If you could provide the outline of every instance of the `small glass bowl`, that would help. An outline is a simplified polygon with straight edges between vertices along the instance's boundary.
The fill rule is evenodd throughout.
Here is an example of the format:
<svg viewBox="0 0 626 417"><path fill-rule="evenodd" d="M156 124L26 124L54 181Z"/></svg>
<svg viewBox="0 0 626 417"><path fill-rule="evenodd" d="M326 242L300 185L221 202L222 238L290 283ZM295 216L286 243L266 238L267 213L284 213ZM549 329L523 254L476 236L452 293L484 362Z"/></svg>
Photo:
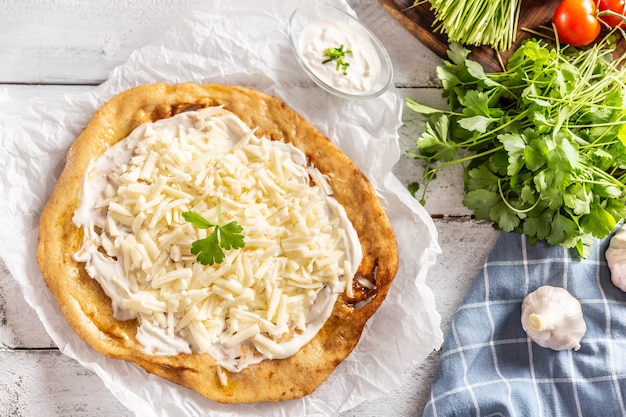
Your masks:
<svg viewBox="0 0 626 417"><path fill-rule="evenodd" d="M322 88L330 93L343 98L354 99L369 99L377 97L384 93L391 86L393 79L393 67L387 51L374 34L359 22L359 20L332 5L319 2L313 2L304 4L295 9L289 20L287 29L292 49L299 63L309 77ZM337 20L349 26L370 42L380 61L380 69L379 76L370 89L361 93L352 93L340 90L320 79L308 66L302 56L300 48L300 36L307 26L321 20Z"/></svg>

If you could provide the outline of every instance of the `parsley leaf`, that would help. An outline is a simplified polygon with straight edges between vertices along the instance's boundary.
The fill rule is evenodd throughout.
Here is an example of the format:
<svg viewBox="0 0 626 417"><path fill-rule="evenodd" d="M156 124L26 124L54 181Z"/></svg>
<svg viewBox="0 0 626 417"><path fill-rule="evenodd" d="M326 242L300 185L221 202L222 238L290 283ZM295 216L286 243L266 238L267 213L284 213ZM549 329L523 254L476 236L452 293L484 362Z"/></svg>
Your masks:
<svg viewBox="0 0 626 417"><path fill-rule="evenodd" d="M548 243L552 245L557 245L563 243L570 236L574 236L577 232L578 228L574 221L561 214L558 211L554 216L551 222L551 231L547 239Z"/></svg>
<svg viewBox="0 0 626 417"><path fill-rule="evenodd" d="M551 227L551 222L555 212L551 209L547 208L539 211L537 214L528 217L524 223L523 227L523 231L526 235L535 237L538 239L545 239L549 236Z"/></svg>
<svg viewBox="0 0 626 417"><path fill-rule="evenodd" d="M220 228L221 246L225 249L235 249L244 247L245 244L243 235L241 233L244 228L235 221L233 221Z"/></svg>
<svg viewBox="0 0 626 417"><path fill-rule="evenodd" d="M500 229L509 232L513 231L520 223L520 219L512 209L508 205L501 201L500 201L491 208L489 215L495 221Z"/></svg>
<svg viewBox="0 0 626 417"><path fill-rule="evenodd" d="M591 209L589 214L583 217L581 223L594 237L604 237L614 230L616 221L614 217L600 205L597 199L591 205Z"/></svg>
<svg viewBox="0 0 626 417"><path fill-rule="evenodd" d="M497 204L500 199L499 195L495 192L490 191L483 189L479 189L467 193L462 201L466 206L474 211L477 219L490 219L490 214L491 208Z"/></svg>
<svg viewBox="0 0 626 417"><path fill-rule="evenodd" d="M420 187L420 184L417 182L413 182L408 184L407 188L410 194L414 197L416 196L416 194Z"/></svg>
<svg viewBox="0 0 626 417"><path fill-rule="evenodd" d="M574 214L579 215L590 214L591 193L587 186L579 183L575 183L568 187L564 195L564 205L567 207L572 209Z"/></svg>
<svg viewBox="0 0 626 417"><path fill-rule="evenodd" d="M472 169L467 172L468 177L466 179L466 189L469 191L483 189L494 192L498 190L498 185L500 177L495 174L485 165L480 165L479 167Z"/></svg>
<svg viewBox="0 0 626 417"><path fill-rule="evenodd" d="M182 214L183 218L188 222L192 223L196 228L202 229L206 229L216 226L206 220L206 219L196 212L192 211L188 211L183 213Z"/></svg>
<svg viewBox="0 0 626 417"><path fill-rule="evenodd" d="M444 111L417 102L408 96L406 102L408 108L409 108L415 112L420 113L426 115L442 113Z"/></svg>
<svg viewBox="0 0 626 417"><path fill-rule="evenodd" d="M439 115L434 122L427 124L425 133L418 139L420 150L422 151L422 155L428 159L434 159L446 161L454 159L457 153L457 147L455 143L449 140L449 127L450 121L447 115Z"/></svg>
<svg viewBox="0 0 626 417"><path fill-rule="evenodd" d="M193 242L191 249L191 254L197 255L196 259L203 265L212 265L216 263L221 263L225 258L225 254L220 246L218 234L218 229L217 229L207 237Z"/></svg>
<svg viewBox="0 0 626 417"><path fill-rule="evenodd" d="M205 238L193 242L191 248L191 253L198 256L195 258L204 265L212 265L221 263L225 258L225 254L224 250L237 249L245 247L244 237L241 233L244 228L235 221L233 221L223 226L219 225L221 214L221 203L218 199L218 220L217 224L213 224L196 212L190 211L182 213L184 219L200 229L214 228L211 234Z"/></svg>

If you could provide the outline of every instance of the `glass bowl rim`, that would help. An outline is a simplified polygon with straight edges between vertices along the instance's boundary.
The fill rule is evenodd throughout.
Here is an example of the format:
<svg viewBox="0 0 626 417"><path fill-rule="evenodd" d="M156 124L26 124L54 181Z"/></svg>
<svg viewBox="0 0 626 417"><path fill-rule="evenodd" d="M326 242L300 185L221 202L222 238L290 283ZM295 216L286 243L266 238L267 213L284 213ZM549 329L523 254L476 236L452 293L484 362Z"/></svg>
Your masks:
<svg viewBox="0 0 626 417"><path fill-rule="evenodd" d="M362 23L359 19L334 5L328 3L315 1L302 4L295 8L288 21L287 30L291 48L299 64L310 78L317 84L325 90L339 97L354 99L369 99L377 97L383 94L391 87L393 80L393 65L386 49L373 32ZM382 82L379 80L375 85L383 84L379 87L361 94L355 94L346 92L338 89L320 79L306 64L303 59L298 44L299 40L294 28L294 21L304 10L312 7L318 7L327 8L331 11L350 21L354 24L366 35L368 39L373 45L381 62L381 74ZM316 20L311 20L311 24Z"/></svg>

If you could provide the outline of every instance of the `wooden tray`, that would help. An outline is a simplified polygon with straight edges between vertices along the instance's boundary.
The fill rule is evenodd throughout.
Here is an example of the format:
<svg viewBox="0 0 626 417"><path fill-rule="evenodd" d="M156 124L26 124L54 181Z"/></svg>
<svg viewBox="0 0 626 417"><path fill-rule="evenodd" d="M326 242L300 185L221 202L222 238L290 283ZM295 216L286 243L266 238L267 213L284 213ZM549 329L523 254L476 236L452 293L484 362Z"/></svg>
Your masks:
<svg viewBox="0 0 626 417"><path fill-rule="evenodd" d="M430 3L424 2L413 8L414 0L379 0L380 4L385 8L390 15L431 50L444 59L448 48L447 35L439 33L433 33L432 26L435 17L430 8ZM511 49L499 53L505 63L508 57L521 43L524 39L533 36L521 28L527 28L540 31L539 26L551 26L551 17L561 0L522 0L522 9L520 14L517 38ZM471 48L471 58L481 63L486 71L498 71L502 69L496 53L492 48L488 47Z"/></svg>

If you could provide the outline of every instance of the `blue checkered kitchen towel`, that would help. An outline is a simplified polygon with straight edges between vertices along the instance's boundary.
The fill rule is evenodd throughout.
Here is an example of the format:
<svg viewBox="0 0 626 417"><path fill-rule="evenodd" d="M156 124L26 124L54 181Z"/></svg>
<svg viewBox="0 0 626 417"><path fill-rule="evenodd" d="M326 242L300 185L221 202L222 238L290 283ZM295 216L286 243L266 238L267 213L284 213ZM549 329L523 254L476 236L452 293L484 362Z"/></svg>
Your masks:
<svg viewBox="0 0 626 417"><path fill-rule="evenodd" d="M439 366L424 413L424 417L475 416L601 416L626 416L626 294L612 284L604 255L610 238L598 243L592 255L584 260L575 260L567 250L540 242L534 245L529 244L524 236L514 233L502 233L488 258L454 317L449 334L444 342ZM529 340L521 326L521 304L524 297L544 284L565 288L581 302L587 331L581 342L580 350L555 351L541 347Z"/></svg>

